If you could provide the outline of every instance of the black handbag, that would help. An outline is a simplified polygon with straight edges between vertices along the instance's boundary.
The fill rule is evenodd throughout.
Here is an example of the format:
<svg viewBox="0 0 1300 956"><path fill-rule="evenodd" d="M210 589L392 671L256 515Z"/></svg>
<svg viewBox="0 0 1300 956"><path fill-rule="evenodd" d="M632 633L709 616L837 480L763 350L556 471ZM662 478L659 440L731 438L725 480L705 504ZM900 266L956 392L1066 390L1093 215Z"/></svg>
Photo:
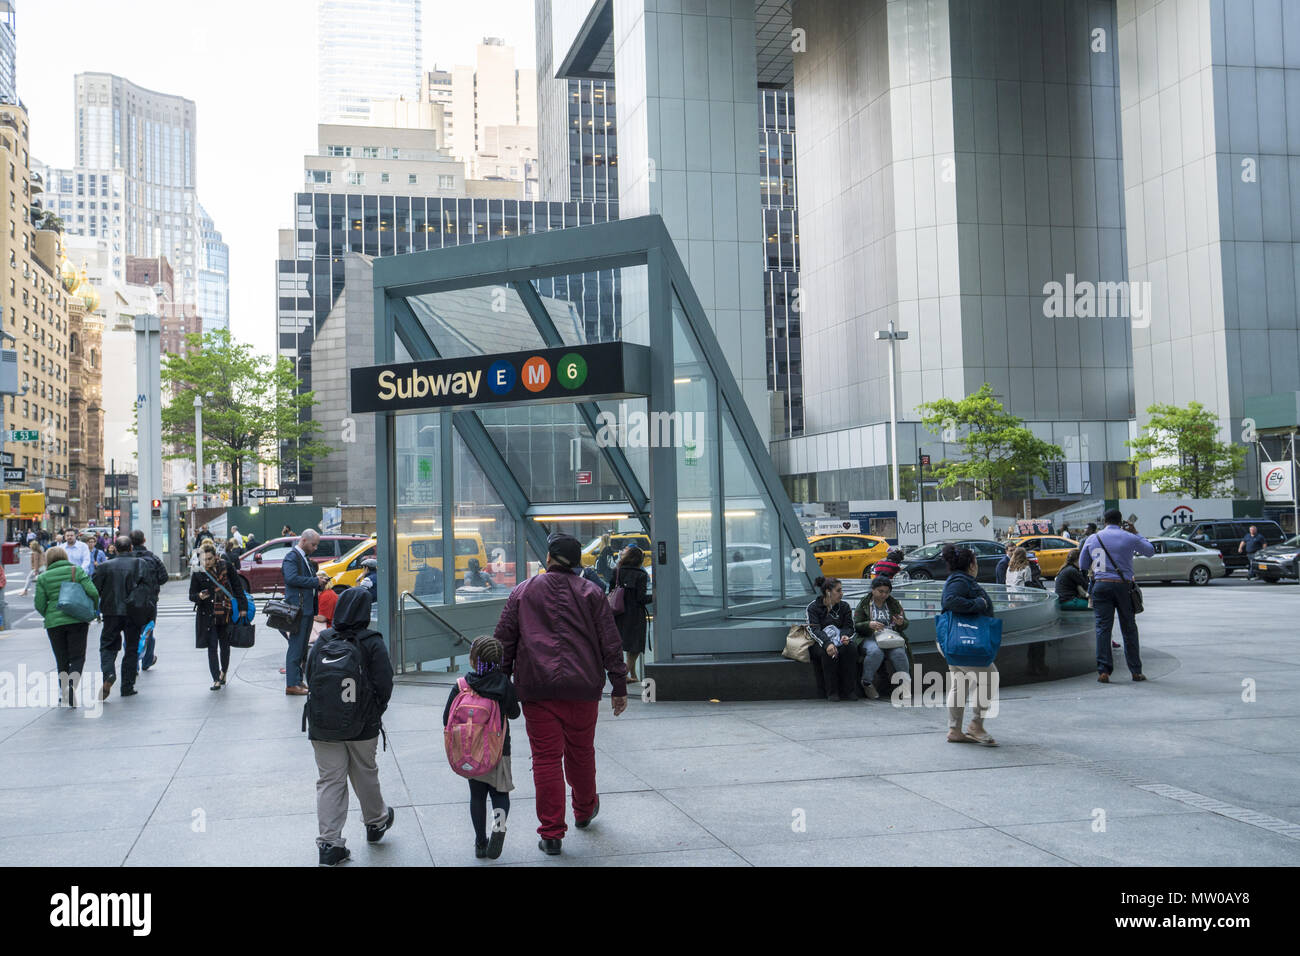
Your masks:
<svg viewBox="0 0 1300 956"><path fill-rule="evenodd" d="M297 627L302 615L302 608L279 598L272 598L265 603L263 609L266 616L268 625L274 629L284 632L294 631Z"/></svg>
<svg viewBox="0 0 1300 956"><path fill-rule="evenodd" d="M236 623L230 626L229 637L229 643L232 648L253 648L255 640L255 626L251 623Z"/></svg>

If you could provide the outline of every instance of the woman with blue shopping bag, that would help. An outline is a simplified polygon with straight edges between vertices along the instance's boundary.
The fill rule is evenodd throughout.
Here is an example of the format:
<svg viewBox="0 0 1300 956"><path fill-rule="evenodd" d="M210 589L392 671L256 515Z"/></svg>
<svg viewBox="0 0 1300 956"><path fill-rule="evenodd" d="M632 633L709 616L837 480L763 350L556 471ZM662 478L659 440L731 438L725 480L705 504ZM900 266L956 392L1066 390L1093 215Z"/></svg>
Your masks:
<svg viewBox="0 0 1300 956"><path fill-rule="evenodd" d="M37 579L34 600L36 611L42 614L56 662L60 681L61 701L71 707L76 707L76 691L84 664L89 622L96 616L99 594L89 577L81 567L70 562L63 547L55 547L46 552L44 570Z"/></svg>
<svg viewBox="0 0 1300 956"><path fill-rule="evenodd" d="M992 616L993 603L987 592L977 583L978 561L972 549L949 544L944 546L942 555L951 572L945 582L942 597L942 612L936 620L936 635L939 648L948 664L949 678L947 701L949 720L948 742L996 746L996 740L984 729L983 720L990 707L997 683L996 655L1000 647L1002 622ZM969 699L973 713L971 721L963 733L962 728L965 705Z"/></svg>

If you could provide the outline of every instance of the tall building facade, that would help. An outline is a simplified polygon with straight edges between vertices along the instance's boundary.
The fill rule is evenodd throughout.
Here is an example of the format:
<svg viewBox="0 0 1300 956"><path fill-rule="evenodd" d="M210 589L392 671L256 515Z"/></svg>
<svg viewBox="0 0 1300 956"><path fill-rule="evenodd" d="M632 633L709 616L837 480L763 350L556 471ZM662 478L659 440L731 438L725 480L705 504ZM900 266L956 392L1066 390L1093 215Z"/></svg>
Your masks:
<svg viewBox="0 0 1300 956"><path fill-rule="evenodd" d="M535 69L517 68L515 50L500 38L486 37L476 48L474 65L456 65L450 72L450 85L445 83L446 73L435 72L426 75L424 95L450 99L445 112L446 146L454 157L466 164L468 176L477 179L506 179L525 183L524 198L537 198L537 75Z"/></svg>
<svg viewBox="0 0 1300 956"><path fill-rule="evenodd" d="M76 165L66 168L37 164L47 188L47 208L61 217L69 234L108 240L112 275L118 283L126 282L126 259L166 257L176 270L176 292L190 305L212 313L203 317L211 328L228 326L229 253L210 215L200 206L197 195L197 128L195 103L183 97L150 91L112 74L84 73L76 76Z"/></svg>
<svg viewBox="0 0 1300 956"><path fill-rule="evenodd" d="M368 122L371 100L387 100L419 96L422 74L422 0L318 0L318 89L321 123Z"/></svg>
<svg viewBox="0 0 1300 956"><path fill-rule="evenodd" d="M18 394L7 397L5 429L35 432L35 441L0 444L14 458L14 467L26 469L25 487L46 493L47 518L54 523L66 523L69 515L68 484L70 380L68 366L69 324L69 296L62 282L61 264L63 245L61 232L37 225L41 215L42 183L31 175L29 148L29 123L26 109L17 104L0 104L0 170L7 170L8 214L7 228L0 226L0 305L3 309L3 330L15 338L13 346L18 352Z"/></svg>
<svg viewBox="0 0 1300 956"><path fill-rule="evenodd" d="M18 103L16 76L16 0L0 0L0 103Z"/></svg>
<svg viewBox="0 0 1300 956"><path fill-rule="evenodd" d="M229 246L224 241L212 218L203 207L199 205L199 232L201 244L198 272L198 312L202 320L203 331L228 330L230 322L229 301Z"/></svg>
<svg viewBox="0 0 1300 956"><path fill-rule="evenodd" d="M68 498L70 523L78 527L100 523L104 488L103 332L104 324L98 312L101 306L100 293L89 280L86 269L77 272L68 259L65 251L61 264L63 286L68 295L69 338L68 353L69 387L68 435L69 453Z"/></svg>
<svg viewBox="0 0 1300 956"><path fill-rule="evenodd" d="M801 299L799 291L799 238L795 112L795 98L789 90L760 90L760 121L758 158L764 241L763 304L766 323L768 386L772 399L772 437L788 437L802 433L804 427L800 327Z"/></svg>

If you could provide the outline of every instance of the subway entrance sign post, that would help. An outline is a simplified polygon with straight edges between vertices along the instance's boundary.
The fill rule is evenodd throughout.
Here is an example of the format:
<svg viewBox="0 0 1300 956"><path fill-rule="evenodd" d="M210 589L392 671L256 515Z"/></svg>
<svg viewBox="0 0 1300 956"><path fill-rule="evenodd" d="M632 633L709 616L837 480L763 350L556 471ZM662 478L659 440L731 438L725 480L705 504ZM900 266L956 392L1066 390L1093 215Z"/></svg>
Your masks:
<svg viewBox="0 0 1300 956"><path fill-rule="evenodd" d="M562 403L643 397L650 392L650 351L647 347L621 342L586 345L354 368L351 372L351 411L355 413L464 408L525 403Z"/></svg>

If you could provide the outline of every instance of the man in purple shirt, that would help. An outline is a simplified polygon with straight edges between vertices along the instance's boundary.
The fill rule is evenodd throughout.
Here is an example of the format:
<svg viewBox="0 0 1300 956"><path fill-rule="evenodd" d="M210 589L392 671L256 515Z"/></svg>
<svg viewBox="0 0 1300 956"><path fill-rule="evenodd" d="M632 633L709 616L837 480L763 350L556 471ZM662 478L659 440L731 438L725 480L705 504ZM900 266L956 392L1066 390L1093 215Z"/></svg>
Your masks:
<svg viewBox="0 0 1300 956"><path fill-rule="evenodd" d="M1133 681L1145 681L1140 660L1138 633L1129 584L1134 580L1133 559L1135 555L1150 556L1154 554L1154 546L1142 536L1121 528L1122 515L1118 509L1111 509L1104 514L1105 527L1086 539L1080 553L1079 568L1086 573L1091 567L1094 575L1093 600L1095 621L1098 682L1108 683L1113 669L1111 638L1115 615L1119 616L1126 660Z"/></svg>

